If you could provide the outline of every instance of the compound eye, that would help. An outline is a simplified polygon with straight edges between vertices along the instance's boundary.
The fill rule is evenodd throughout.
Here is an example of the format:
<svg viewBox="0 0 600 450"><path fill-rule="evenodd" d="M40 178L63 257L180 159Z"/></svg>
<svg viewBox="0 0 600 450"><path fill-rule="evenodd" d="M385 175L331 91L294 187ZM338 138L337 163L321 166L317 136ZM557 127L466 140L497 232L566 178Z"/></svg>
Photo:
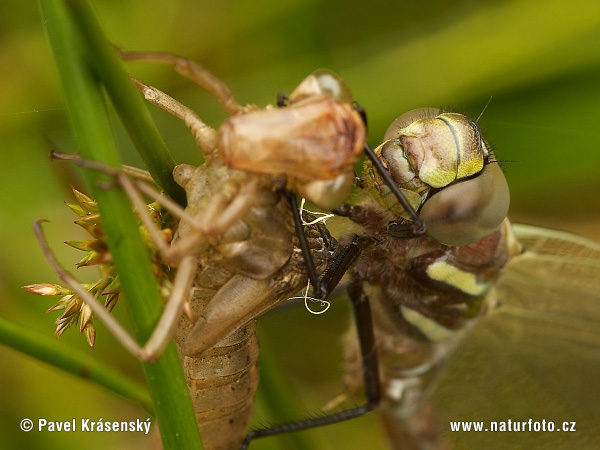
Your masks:
<svg viewBox="0 0 600 450"><path fill-rule="evenodd" d="M480 175L442 189L426 201L420 212L420 216L427 228L426 234L444 244L451 246L458 246L470 244L482 238L497 228L507 216L510 200L509 188L503 173L498 164L492 163L485 166Z"/></svg>
<svg viewBox="0 0 600 450"><path fill-rule="evenodd" d="M441 113L441 109L427 108L420 108L418 109L412 110L403 114L396 119L392 123L387 129L383 140L385 141L399 137L401 135L400 131L412 123L425 118L434 118Z"/></svg>
<svg viewBox="0 0 600 450"><path fill-rule="evenodd" d="M310 97L324 95L329 95L342 102L352 104L353 100L351 92L343 80L336 74L330 70L320 69L315 71L302 81L298 87L290 94L289 98L290 102L296 102L305 98Z"/></svg>
<svg viewBox="0 0 600 450"><path fill-rule="evenodd" d="M342 79L337 74L325 69L320 69L313 72L311 75L315 77L321 89L322 94L330 95L340 101L351 104L353 100L352 95L349 89Z"/></svg>

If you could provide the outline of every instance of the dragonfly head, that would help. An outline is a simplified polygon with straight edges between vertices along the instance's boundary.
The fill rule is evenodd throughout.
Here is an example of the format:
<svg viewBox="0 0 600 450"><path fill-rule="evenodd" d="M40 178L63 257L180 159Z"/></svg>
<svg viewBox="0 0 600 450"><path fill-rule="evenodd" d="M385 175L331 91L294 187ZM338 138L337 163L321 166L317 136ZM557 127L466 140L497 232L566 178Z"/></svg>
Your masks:
<svg viewBox="0 0 600 450"><path fill-rule="evenodd" d="M509 203L509 189L501 169L493 160L493 153L483 138L475 122L462 114L430 109L418 109L402 115L394 121L385 134L383 143L374 150L413 208L417 211L427 230L426 234L444 244L453 246L464 245L477 241L497 228L507 215ZM404 220L410 220L407 214L367 161L367 185L377 202Z"/></svg>

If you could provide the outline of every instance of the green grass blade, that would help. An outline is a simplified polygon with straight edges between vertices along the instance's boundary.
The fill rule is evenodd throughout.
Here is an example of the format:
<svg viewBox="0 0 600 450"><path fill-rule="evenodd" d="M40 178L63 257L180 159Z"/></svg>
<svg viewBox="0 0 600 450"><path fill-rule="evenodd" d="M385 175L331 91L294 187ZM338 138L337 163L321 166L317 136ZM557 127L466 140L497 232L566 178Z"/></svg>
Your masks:
<svg viewBox="0 0 600 450"><path fill-rule="evenodd" d="M60 77L70 119L83 157L89 159L102 162L113 167L119 167L120 163L101 84L89 64L95 57L93 50L86 45L72 12L85 7L85 2L42 0L41 4L49 38ZM118 271L135 335L139 342L146 342L161 313L162 303L151 269L146 250L138 231L137 221L126 195L119 189L98 189L98 183L107 179L106 175L93 171L85 171L86 176L94 197L97 201L114 263ZM198 428L175 346L172 342L157 363L143 365L160 428L164 449L201 448Z"/></svg>
<svg viewBox="0 0 600 450"><path fill-rule="evenodd" d="M120 62L117 58L115 50L105 36L93 13L86 2L76 1L68 1L69 7L74 19L74 23L89 50L88 57L88 62L106 89L108 94L139 153L153 177L164 191L172 198L182 205L187 204L184 190L174 182L172 174L175 163L151 118L144 100L133 86Z"/></svg>
<svg viewBox="0 0 600 450"><path fill-rule="evenodd" d="M16 350L38 359L75 376L90 380L103 387L117 394L142 405L150 414L154 415L154 408L149 394L146 388L110 367L87 354L75 350L57 340L48 339L47 335L38 333L31 329L0 316L0 342Z"/></svg>

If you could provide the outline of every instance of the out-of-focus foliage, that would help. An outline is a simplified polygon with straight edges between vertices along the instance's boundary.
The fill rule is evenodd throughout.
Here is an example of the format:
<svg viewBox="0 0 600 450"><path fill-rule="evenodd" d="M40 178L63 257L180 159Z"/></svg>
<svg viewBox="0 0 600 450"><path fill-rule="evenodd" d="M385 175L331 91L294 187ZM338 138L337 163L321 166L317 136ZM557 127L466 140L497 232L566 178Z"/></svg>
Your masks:
<svg viewBox="0 0 600 450"><path fill-rule="evenodd" d="M600 162L598 120L600 111L600 13L594 0L469 1L387 2L293 0L275 3L267 0L211 2L106 0L93 3L108 36L125 49L170 51L198 60L228 83L240 102L272 103L278 91L290 92L302 78L316 68L330 68L343 77L368 113L370 142L376 144L390 122L403 112L419 107L449 107L477 117L492 98L479 122L503 163L512 192L511 216L532 223L561 228L599 237L600 187ZM52 318L43 313L51 304L20 290L21 285L55 280L29 229L34 217L48 217L47 234L60 259L68 265L77 262L77 251L63 249L62 241L83 238L61 204L69 198L69 183L83 189L78 173L69 164L48 162L47 155L53 147L69 153L77 151L64 111L56 74L36 3L5 1L0 8L0 75L2 94L0 109L1 167L0 314L52 336ZM0 433L12 448L63 448L67 447L130 448L135 444L147 445L149 438L139 434L85 434L21 432L18 427L21 418L60 420L85 417L115 420L146 417L142 410L98 389L6 348L1 348L0 382L6 393L0 412ZM341 390L339 334L344 327L335 311L316 318L310 316L295 329L286 315L273 314L264 322L274 322L263 330L263 341L275 342L285 349L279 362L305 399L287 418L303 417ZM170 68L139 62L128 66L138 77L166 91L196 110L203 119L216 126L225 116L216 103L197 87L175 75ZM313 432L334 448L365 448L379 436L373 416L356 423ZM177 162L199 163L200 157L188 132L179 121L153 109L156 120ZM141 377L139 367L100 325L94 355ZM128 164L141 165L122 129L116 128L123 138L122 156ZM86 342L74 333L66 333L62 340L86 352ZM359 434L360 422L374 431ZM126 323L121 307L114 312ZM256 449L269 447L269 443L257 443Z"/></svg>

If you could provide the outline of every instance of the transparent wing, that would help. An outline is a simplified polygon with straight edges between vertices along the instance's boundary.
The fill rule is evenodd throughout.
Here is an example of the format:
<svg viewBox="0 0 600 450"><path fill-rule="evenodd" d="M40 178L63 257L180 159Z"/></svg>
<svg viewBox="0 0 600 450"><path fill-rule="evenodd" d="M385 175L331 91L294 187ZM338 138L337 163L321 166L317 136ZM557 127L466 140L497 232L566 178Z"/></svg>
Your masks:
<svg viewBox="0 0 600 450"><path fill-rule="evenodd" d="M528 226L514 226L517 237L526 249L525 253L513 259L506 268L493 293L500 306L477 324L467 335L450 357L429 393L429 398L439 420L440 429L453 448L595 448L600 442L600 244L571 234ZM507 422L528 422L530 418L534 421L553 421L555 428L562 428L564 422L575 422L575 431L533 432L451 432L450 421L482 421L484 429L490 427L490 421ZM521 424L521 430L530 426Z"/></svg>

